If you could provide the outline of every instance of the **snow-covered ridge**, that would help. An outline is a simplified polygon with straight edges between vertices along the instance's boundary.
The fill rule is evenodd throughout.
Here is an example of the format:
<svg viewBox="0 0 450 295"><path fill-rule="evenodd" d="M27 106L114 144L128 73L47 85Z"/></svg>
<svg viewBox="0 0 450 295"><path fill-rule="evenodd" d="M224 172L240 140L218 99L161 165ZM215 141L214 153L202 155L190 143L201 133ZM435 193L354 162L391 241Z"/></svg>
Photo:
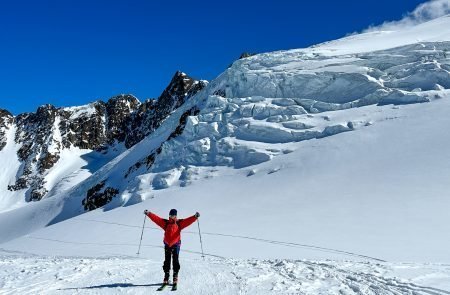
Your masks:
<svg viewBox="0 0 450 295"><path fill-rule="evenodd" d="M391 48L420 43L435 42L450 41L450 30L449 26L450 20L450 15L446 15L414 26L401 27L397 27L396 30L383 31L377 30L365 33L357 34L353 34L347 37L332 41L327 42L313 46L309 49L316 53L326 55L339 55L361 53L390 49Z"/></svg>
<svg viewBox="0 0 450 295"><path fill-rule="evenodd" d="M68 107L63 108L64 111L71 113L70 119L75 119L81 116L89 117L95 114L96 111L95 106L97 104L93 103L90 103L82 106Z"/></svg>
<svg viewBox="0 0 450 295"><path fill-rule="evenodd" d="M261 54L237 61L203 91L192 99L200 113L195 116L189 116L181 135L164 143L149 171L155 174L145 181L153 181L153 189L166 188L175 183L187 184L199 166L229 166L240 168L257 164L293 151L282 144L321 138L371 125L377 119L369 114L366 118L354 117L351 112L336 112L369 105L405 104L429 102L444 95L442 91L450 88L450 42L435 42L409 45L373 52L335 56L327 56L313 53L313 50L296 50ZM144 173L149 167L141 169L140 173Z"/></svg>
<svg viewBox="0 0 450 295"><path fill-rule="evenodd" d="M448 58L449 42L439 42L435 43L423 43L398 47L381 51L345 55L329 56L315 54L313 50L277 52L270 54L262 54L238 61L226 73L225 93L227 97L242 97L255 96L295 98L299 104L307 106L311 112L344 108L380 103L410 103L427 101L414 92L422 90L436 90L449 87L449 63ZM314 102L320 102L318 109L313 107Z"/></svg>

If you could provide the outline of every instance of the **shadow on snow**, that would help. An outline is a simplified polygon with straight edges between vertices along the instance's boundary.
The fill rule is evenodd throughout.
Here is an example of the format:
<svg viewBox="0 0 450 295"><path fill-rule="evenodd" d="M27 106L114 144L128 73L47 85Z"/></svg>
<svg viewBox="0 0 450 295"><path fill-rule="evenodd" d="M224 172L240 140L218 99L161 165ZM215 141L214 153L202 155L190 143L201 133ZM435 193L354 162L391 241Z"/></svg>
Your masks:
<svg viewBox="0 0 450 295"><path fill-rule="evenodd" d="M112 283L110 284L99 285L95 286L81 287L69 288L61 289L57 289L61 291L66 290L72 290L89 289L93 289L112 288L121 288L140 287L155 287L163 285L160 283L153 284L149 284L137 285L129 283Z"/></svg>

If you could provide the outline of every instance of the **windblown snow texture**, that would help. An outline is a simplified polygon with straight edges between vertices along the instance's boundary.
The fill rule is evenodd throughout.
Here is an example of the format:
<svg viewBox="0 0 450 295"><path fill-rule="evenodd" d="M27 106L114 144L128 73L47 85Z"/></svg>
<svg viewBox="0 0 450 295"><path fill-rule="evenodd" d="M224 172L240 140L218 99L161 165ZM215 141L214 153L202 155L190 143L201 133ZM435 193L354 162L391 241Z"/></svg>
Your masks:
<svg viewBox="0 0 450 295"><path fill-rule="evenodd" d="M238 294L242 293L259 294L388 294L444 295L449 293L442 287L425 285L439 277L449 279L450 271L444 266L385 264L372 265L364 263L351 262L339 263L328 261L250 260L211 259L206 262L199 260L187 260L180 280L178 293L187 294ZM76 293L87 294L148 294L157 290L161 278L159 261L131 258L106 258L100 259L90 258L24 257L0 257L0 274L5 280L0 280L3 294L72 294ZM398 277L406 274L412 278L408 280ZM171 287L167 286L164 292L170 291Z"/></svg>

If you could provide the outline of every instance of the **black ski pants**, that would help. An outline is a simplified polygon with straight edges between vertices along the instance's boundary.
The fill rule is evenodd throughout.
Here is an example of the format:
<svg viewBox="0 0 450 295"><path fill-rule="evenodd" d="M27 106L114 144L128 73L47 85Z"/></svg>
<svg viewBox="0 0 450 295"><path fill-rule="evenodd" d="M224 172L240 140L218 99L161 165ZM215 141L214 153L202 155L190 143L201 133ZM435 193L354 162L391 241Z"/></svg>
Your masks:
<svg viewBox="0 0 450 295"><path fill-rule="evenodd" d="M179 242L176 244L169 247L166 243L164 248L165 250L165 260L163 265L163 269L165 273L169 273L171 268L171 259L173 263L173 270L174 274L178 273L180 268L179 259L179 254L180 250L181 242Z"/></svg>

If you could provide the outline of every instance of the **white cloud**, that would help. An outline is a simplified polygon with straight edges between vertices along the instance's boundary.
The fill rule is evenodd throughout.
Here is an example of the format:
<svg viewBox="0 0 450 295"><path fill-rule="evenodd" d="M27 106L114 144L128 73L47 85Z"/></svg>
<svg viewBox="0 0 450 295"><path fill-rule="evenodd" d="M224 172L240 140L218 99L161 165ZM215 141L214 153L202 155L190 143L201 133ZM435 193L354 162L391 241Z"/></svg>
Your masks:
<svg viewBox="0 0 450 295"><path fill-rule="evenodd" d="M431 0L421 4L414 9L414 11L407 13L401 20L397 21L392 21L383 23L382 25L370 27L364 31L367 32L371 31L390 30L397 30L402 28L409 27L440 17L445 15L450 14L450 0Z"/></svg>

